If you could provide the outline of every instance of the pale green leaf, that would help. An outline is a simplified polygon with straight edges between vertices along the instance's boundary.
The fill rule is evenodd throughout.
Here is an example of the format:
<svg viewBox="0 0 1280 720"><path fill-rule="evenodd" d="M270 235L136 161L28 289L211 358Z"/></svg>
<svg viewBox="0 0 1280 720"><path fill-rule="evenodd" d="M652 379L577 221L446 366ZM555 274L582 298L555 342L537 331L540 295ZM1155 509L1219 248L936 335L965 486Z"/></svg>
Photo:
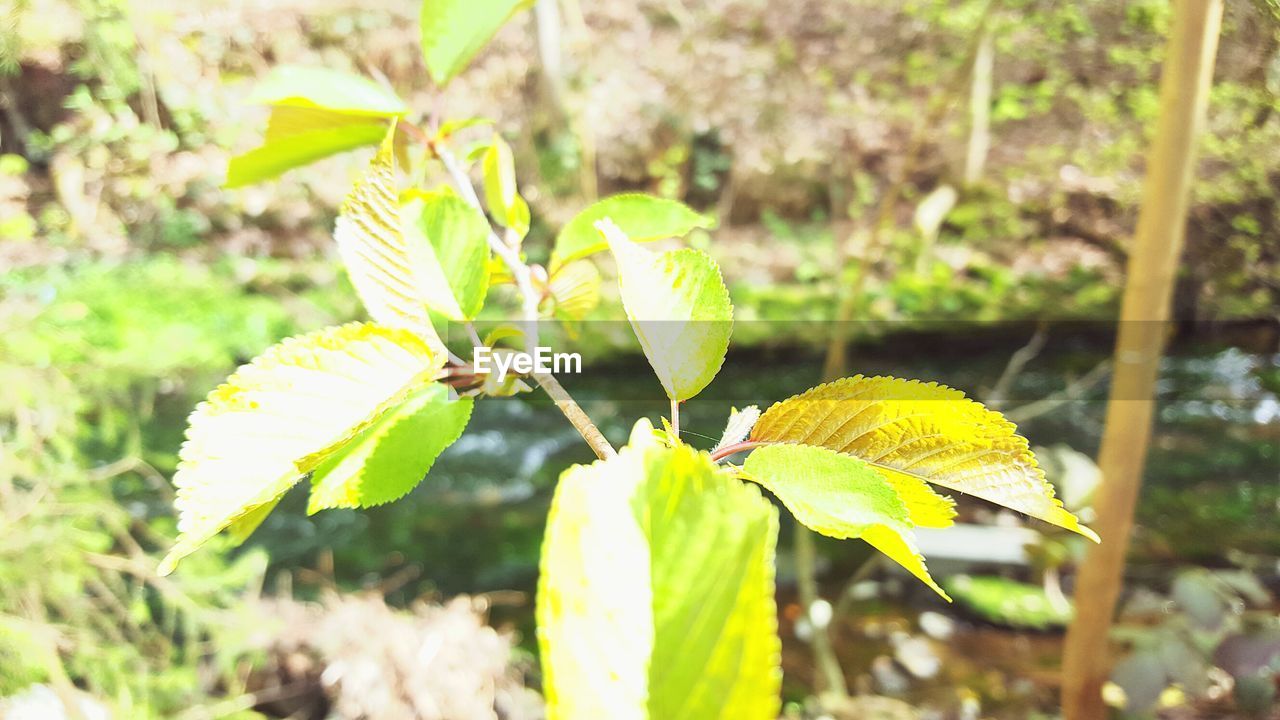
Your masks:
<svg viewBox="0 0 1280 720"><path fill-rule="evenodd" d="M424 0L420 14L421 44L429 73L436 85L443 86L463 69L512 15L532 4L531 0Z"/></svg>
<svg viewBox="0 0 1280 720"><path fill-rule="evenodd" d="M321 108L338 113L372 116L387 118L401 116L408 112L408 107L395 93L363 77L323 68L296 66L277 66L251 93L248 102L256 104Z"/></svg>
<svg viewBox="0 0 1280 720"><path fill-rule="evenodd" d="M417 285L427 306L454 321L473 320L482 308L489 284L488 261L489 257L488 240L489 226L481 212L447 188L435 191L414 193L401 210L406 238L417 277Z"/></svg>
<svg viewBox="0 0 1280 720"><path fill-rule="evenodd" d="M180 539L161 565L162 572L170 572L177 562L222 530L234 526L234 534L242 540L265 516L264 506L272 505L299 479L369 425L413 387L434 378L445 360L419 337L404 330L363 323L351 323L283 341L239 369L192 412L175 479Z"/></svg>
<svg viewBox="0 0 1280 720"><path fill-rule="evenodd" d="M721 437L713 450L719 450L727 446L741 442L747 437L754 424L759 418L761 413L758 406L752 405L740 410L732 408L731 413Z"/></svg>
<svg viewBox="0 0 1280 720"><path fill-rule="evenodd" d="M608 249L608 244L595 228L595 223L606 218L610 219L634 242L640 243L685 236L695 228L708 228L713 225L709 218L676 201L638 193L628 193L605 198L583 209L562 228L555 240L550 265L553 270L576 259Z"/></svg>
<svg viewBox="0 0 1280 720"><path fill-rule="evenodd" d="M600 232L607 238L618 264L621 296L625 310L645 354L669 397L679 402L694 396L709 384L723 364L732 330L732 306L718 266L709 256L699 250L683 249L654 253L633 242L608 219L598 222Z"/></svg>
<svg viewBox="0 0 1280 720"><path fill-rule="evenodd" d="M754 487L735 481L702 454L687 446L665 447L649 439L653 428L644 420L633 434L633 444L609 461L571 468L562 475L553 503L543 550L537 606L548 720L627 718L662 720L772 720L778 716L780 674L773 569L777 514Z"/></svg>
<svg viewBox="0 0 1280 720"><path fill-rule="evenodd" d="M582 260L563 266L551 275L548 285L549 294L554 304L555 317L569 321L581 321L600 303L601 277L599 271L591 261Z"/></svg>
<svg viewBox="0 0 1280 720"><path fill-rule="evenodd" d="M364 146L377 144L387 133L387 123L341 123L331 127L319 127L312 130L293 133L232 158L229 162L225 186L229 188L240 187L276 177L291 169L309 164L334 154Z"/></svg>
<svg viewBox="0 0 1280 720"><path fill-rule="evenodd" d="M514 159L510 148L500 136L495 135L483 156L482 164L486 204L490 212L498 223L516 233L522 239L528 232L530 224L530 212L527 204L518 191L514 165Z"/></svg>
<svg viewBox="0 0 1280 720"><path fill-rule="evenodd" d="M446 140L462 130L473 127L483 125L492 125L496 122L490 118L480 117L470 117L461 119L447 120L441 123L436 133L437 140Z"/></svg>
<svg viewBox="0 0 1280 720"><path fill-rule="evenodd" d="M237 187L275 177L289 170L340 152L378 143L386 134L389 121L407 112L407 107L394 93L364 78L323 69L287 66L276 69L258 86L250 98L250 102L271 105L272 109L262 146L232 158L228 168L226 187Z"/></svg>
<svg viewBox="0 0 1280 720"><path fill-rule="evenodd" d="M1062 506L1038 465L1026 441L1004 417L965 397L962 392L935 384L884 377L857 376L825 384L772 406L756 424L749 438L756 441L788 442L821 446L862 459L886 476L909 502L924 481L991 501L1097 540L1097 536ZM929 525L942 508L911 507L916 525Z"/></svg>
<svg viewBox="0 0 1280 720"><path fill-rule="evenodd" d="M461 435L470 417L473 401L469 396L450 401L448 388L444 384L432 383L415 391L317 466L312 475L312 486L308 513L335 507L366 508L398 500L415 487L429 471L437 457Z"/></svg>
<svg viewBox="0 0 1280 720"><path fill-rule="evenodd" d="M929 574L917 547L907 506L883 475L857 458L820 447L803 445L779 444L755 449L742 466L745 474L774 493L801 523L820 534L836 538L861 538L902 566L941 595L947 597Z"/></svg>
<svg viewBox="0 0 1280 720"><path fill-rule="evenodd" d="M421 336L443 354L443 345L432 324L425 293L448 293L448 284L438 263L425 262L422 258L434 258L433 251L427 242L409 242L404 233L395 172L394 126L388 133L365 175L357 182L344 202L336 221L334 234L340 255L356 290L370 316L381 324L408 328Z"/></svg>

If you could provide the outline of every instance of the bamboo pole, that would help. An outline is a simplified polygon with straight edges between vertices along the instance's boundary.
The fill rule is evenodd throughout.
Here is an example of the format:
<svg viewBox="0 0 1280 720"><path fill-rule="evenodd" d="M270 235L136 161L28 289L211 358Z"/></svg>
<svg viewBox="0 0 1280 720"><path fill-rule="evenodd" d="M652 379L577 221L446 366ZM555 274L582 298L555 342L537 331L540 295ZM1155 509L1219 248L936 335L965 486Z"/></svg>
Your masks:
<svg viewBox="0 0 1280 720"><path fill-rule="evenodd" d="M1184 238L1197 138L1204 121L1223 8L1222 0L1175 0L1173 24L1167 43L1160 88L1160 114L1148 158L1142 201L1133 247L1129 259L1114 361L1114 370L1099 458L1103 479L1095 504L1098 515L1094 526L1103 542L1090 548L1077 578L1075 594L1076 617L1068 632L1064 657L1062 703L1066 720L1095 720L1106 716L1100 690L1109 673L1108 634L1121 586L1126 553L1155 410L1153 393L1170 313L1170 301Z"/></svg>

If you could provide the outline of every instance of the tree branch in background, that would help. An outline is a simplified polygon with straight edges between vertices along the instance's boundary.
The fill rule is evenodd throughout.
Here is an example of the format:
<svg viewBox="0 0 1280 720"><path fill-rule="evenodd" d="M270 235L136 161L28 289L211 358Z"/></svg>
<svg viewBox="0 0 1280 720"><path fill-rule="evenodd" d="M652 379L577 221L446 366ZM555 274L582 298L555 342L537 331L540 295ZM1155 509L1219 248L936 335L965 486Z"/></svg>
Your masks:
<svg viewBox="0 0 1280 720"><path fill-rule="evenodd" d="M1223 10L1222 0L1176 0L1160 85L1160 112L1147 163L1142 203L1128 267L1115 354L1115 364L1099 458L1102 481L1095 501L1096 529L1103 543L1090 547L1078 574L1075 591L1076 618L1069 628L1064 656L1062 702L1066 720L1092 720L1106 715L1100 690L1109 673L1108 636L1122 584L1124 565L1155 411L1154 391L1164 344L1171 298L1185 233L1197 138L1204 123Z"/></svg>
<svg viewBox="0 0 1280 720"><path fill-rule="evenodd" d="M1027 344L1012 354L1001 375L991 390L984 399L984 403L993 409L999 410L1007 400L1009 391L1014 381L1028 363L1040 353L1047 341L1048 335L1046 325L1040 324Z"/></svg>

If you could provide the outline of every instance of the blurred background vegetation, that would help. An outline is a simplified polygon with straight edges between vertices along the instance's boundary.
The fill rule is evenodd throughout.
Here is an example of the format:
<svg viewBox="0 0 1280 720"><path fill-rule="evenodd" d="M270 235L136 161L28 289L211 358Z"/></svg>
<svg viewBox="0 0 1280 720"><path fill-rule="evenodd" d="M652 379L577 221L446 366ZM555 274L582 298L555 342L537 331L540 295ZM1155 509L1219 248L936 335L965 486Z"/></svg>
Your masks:
<svg viewBox="0 0 1280 720"><path fill-rule="evenodd" d="M1067 502L1087 513L1119 287L1134 221L1169 7L1165 1L735 0L560 3L559 58L540 53L531 14L508 24L468 71L439 95L429 86L417 47L417 2L199 0L186 6L143 0L4 0L0 25L0 699L0 717L66 717L539 718L530 607L543 519L555 476L590 454L559 416L535 398L486 403L422 488L392 507L305 517L302 498L290 497L245 548L201 552L174 578L155 576L156 556L174 537L171 476L186 414L218 379L280 337L357 317L360 309L332 251L332 218L368 152L343 155L265 185L222 190L227 157L252 145L265 111L242 104L254 81L276 64L322 65L385 80L416 108L491 118L515 149L522 190L534 209L533 248L591 198L636 188L683 200L719 218L719 228L699 238L721 262L739 313L730 368L689 410L685 425L717 431L730 406L781 399L818 379L827 325L837 314L842 256L859 272L851 369L944 381L1005 409L1037 446ZM1131 649L1108 690L1117 712L1137 717L1273 717L1280 658L1280 353L1280 9L1270 0L1231 0L1227 12L1175 303L1179 327L1162 382L1159 420L1135 537L1122 639ZM957 604L948 608L901 583L856 543L819 543L832 635L854 700L822 704L788 565L779 568L787 712L796 717L1052 718L1062 627L1071 614L1062 597L1080 550L1069 538L1001 515L987 533L923 542ZM621 347L584 376L565 380L614 439L636 415L660 413L644 362ZM606 350L619 334L606 322L584 323L585 342ZM990 509L970 504L963 517L990 519ZM608 296L596 317L621 317Z"/></svg>

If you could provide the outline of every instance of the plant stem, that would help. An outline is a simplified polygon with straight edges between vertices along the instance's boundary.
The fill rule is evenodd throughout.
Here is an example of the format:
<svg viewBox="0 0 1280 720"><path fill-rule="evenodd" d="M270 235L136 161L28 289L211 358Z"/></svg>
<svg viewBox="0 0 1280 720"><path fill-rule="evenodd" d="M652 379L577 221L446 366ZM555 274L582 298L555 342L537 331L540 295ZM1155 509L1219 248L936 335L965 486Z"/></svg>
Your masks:
<svg viewBox="0 0 1280 720"><path fill-rule="evenodd" d="M606 460L618 454L590 418L550 373L535 373L532 377L547 393L600 459Z"/></svg>
<svg viewBox="0 0 1280 720"><path fill-rule="evenodd" d="M773 443L765 441L750 441L748 440L730 444L712 451L710 454L712 460L718 462L740 452L741 452Z"/></svg>
<svg viewBox="0 0 1280 720"><path fill-rule="evenodd" d="M843 671L835 654L827 625L820 627L813 621L813 608L820 598L815 574L816 554L813 533L797 522L794 543L799 600L810 626L811 635L809 641L814 653L816 664L824 685L822 689L841 698L848 697L848 688Z"/></svg>
<svg viewBox="0 0 1280 720"><path fill-rule="evenodd" d="M673 434L678 441L680 433L679 401L672 399L670 403L671 413L670 417Z"/></svg>
<svg viewBox="0 0 1280 720"><path fill-rule="evenodd" d="M490 247L503 261L512 273L521 297L525 328L526 351L533 353L538 345L539 296L533 284L531 268L520 258L515 242L503 241L491 227L488 237ZM531 376L547 393L600 459L607 459L616 455L615 450L586 413L550 373L536 373ZM473 185L451 152L443 143L428 141L428 143L445 168L457 190L468 203L483 213L483 208ZM425 134L419 131L419 136L425 139Z"/></svg>
<svg viewBox="0 0 1280 720"><path fill-rule="evenodd" d="M538 345L539 297L532 280L532 273L528 265L522 261L514 244L505 242L491 228L487 239L491 248L511 271L521 297L526 350L532 354ZM450 176L455 186L465 200L474 207L483 212L483 208L473 185L449 149L439 142L430 145Z"/></svg>

